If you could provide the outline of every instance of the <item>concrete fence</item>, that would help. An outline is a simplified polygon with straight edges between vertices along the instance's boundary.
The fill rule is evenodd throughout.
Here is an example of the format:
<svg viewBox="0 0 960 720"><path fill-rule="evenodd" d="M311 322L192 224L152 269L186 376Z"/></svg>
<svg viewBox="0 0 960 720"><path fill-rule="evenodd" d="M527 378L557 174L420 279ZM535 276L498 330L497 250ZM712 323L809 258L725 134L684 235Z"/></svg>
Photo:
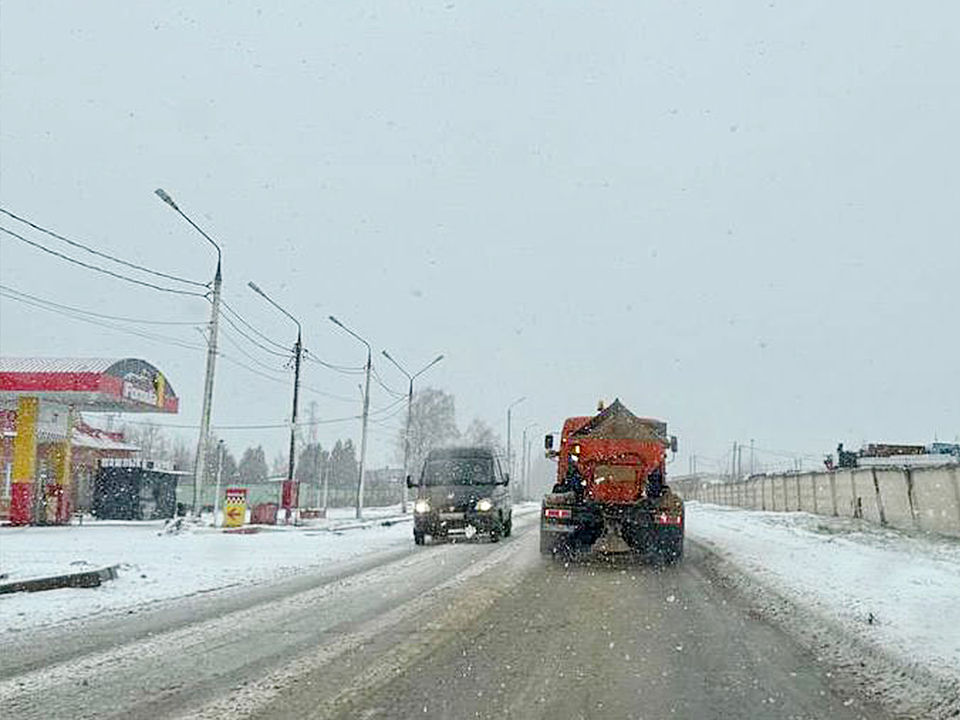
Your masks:
<svg viewBox="0 0 960 720"><path fill-rule="evenodd" d="M741 481L723 482L688 477L671 480L671 486L686 499L759 510L780 511L804 511L816 514L859 518L881 525L913 530L921 530L960 537L960 464L954 463L936 466L914 467L874 467L752 476Z"/></svg>

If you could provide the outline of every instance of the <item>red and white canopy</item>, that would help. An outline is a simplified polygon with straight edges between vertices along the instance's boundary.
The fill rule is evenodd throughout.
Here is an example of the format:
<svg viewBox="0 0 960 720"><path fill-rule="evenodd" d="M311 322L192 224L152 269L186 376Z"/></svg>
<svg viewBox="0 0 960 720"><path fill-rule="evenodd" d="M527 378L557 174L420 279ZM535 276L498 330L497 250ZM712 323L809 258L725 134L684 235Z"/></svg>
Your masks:
<svg viewBox="0 0 960 720"><path fill-rule="evenodd" d="M24 396L37 397L42 401L74 406L78 409L91 412L149 412L174 414L178 412L179 402L176 393L165 377L156 367L144 360L133 358L96 358L92 359L0 357L0 401L8 403Z"/></svg>

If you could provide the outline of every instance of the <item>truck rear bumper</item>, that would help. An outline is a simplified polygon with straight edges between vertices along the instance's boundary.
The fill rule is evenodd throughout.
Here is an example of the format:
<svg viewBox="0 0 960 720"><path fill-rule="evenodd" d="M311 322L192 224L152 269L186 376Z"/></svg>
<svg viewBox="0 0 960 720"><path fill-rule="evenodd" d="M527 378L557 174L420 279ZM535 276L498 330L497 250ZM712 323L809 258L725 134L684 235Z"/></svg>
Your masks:
<svg viewBox="0 0 960 720"><path fill-rule="evenodd" d="M569 550L584 550L592 548L607 552L617 552L627 550L643 553L652 552L672 552L682 546L684 530L682 517L664 517L660 508L631 506L620 508L569 506L564 508L570 514L563 517L545 517L546 506L541 513L540 535L542 553L549 554Z"/></svg>

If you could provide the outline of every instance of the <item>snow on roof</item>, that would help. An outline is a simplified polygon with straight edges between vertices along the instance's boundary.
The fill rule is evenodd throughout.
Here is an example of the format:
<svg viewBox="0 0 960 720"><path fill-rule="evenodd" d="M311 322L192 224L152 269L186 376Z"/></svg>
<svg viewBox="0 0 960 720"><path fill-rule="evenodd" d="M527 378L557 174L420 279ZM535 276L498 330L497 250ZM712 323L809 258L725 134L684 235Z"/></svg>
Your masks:
<svg viewBox="0 0 960 720"><path fill-rule="evenodd" d="M0 372L27 373L100 373L104 372L117 362L117 358L68 358L46 357L0 357Z"/></svg>

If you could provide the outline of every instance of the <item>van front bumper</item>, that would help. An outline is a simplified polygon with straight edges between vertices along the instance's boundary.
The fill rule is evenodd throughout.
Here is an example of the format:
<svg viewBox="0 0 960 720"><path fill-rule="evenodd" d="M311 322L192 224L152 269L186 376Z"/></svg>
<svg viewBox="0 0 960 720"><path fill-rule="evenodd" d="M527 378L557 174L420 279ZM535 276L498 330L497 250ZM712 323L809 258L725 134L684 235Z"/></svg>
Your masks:
<svg viewBox="0 0 960 720"><path fill-rule="evenodd" d="M468 527L472 527L479 533L489 533L497 526L499 516L497 510L493 510L482 512L474 510L462 512L436 512L416 514L414 518L414 528L416 532L434 536L465 532Z"/></svg>

